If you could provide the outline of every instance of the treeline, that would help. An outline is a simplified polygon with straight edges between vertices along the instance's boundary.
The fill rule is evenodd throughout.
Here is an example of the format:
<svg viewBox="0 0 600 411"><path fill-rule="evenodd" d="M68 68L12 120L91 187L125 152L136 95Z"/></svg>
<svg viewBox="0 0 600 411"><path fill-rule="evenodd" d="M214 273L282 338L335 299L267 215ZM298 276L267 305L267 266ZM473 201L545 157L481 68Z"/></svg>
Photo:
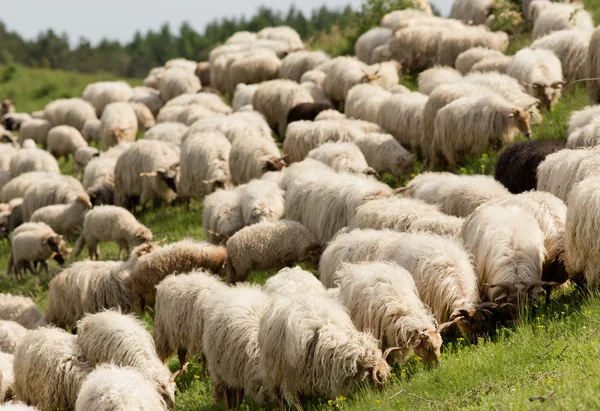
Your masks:
<svg viewBox="0 0 600 411"><path fill-rule="evenodd" d="M239 18L216 20L206 26L204 33L198 33L187 23L183 23L177 32L173 32L169 25L165 24L157 31L137 32L131 42L122 45L119 41L103 40L94 47L88 40L81 38L75 47L71 47L69 37L65 34L59 34L51 30L40 33L34 41L25 40L18 33L8 30L5 24L0 21L0 64L18 63L26 66L59 69L89 73L108 72L127 77L144 77L151 68L162 65L169 59L181 57L199 61L206 59L211 49L218 44L223 42L235 32L244 30L256 32L267 26L287 25L296 29L305 41L336 26L342 29L356 25L357 13L351 8L329 9L325 6L313 11L310 16L306 16L293 6L286 12L278 12L262 6L252 18Z"/></svg>

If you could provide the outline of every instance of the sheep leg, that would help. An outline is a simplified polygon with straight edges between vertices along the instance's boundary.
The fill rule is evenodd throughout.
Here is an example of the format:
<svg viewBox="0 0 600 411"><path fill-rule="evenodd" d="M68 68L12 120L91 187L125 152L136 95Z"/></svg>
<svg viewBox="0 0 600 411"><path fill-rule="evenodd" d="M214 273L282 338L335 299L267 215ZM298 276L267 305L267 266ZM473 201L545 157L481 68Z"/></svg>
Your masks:
<svg viewBox="0 0 600 411"><path fill-rule="evenodd" d="M226 401L226 390L224 385L220 380L218 377L213 376L212 387L212 392L213 400L215 404L220 404Z"/></svg>
<svg viewBox="0 0 600 411"><path fill-rule="evenodd" d="M244 390L242 389L236 389L235 392L236 397L235 400L235 408L239 408L241 405L243 401L244 394Z"/></svg>
<svg viewBox="0 0 600 411"><path fill-rule="evenodd" d="M10 253L9 258L9 259L6 271L6 276L9 276L13 270L14 266L14 262L12 253Z"/></svg>
<svg viewBox="0 0 600 411"><path fill-rule="evenodd" d="M41 260L40 263L42 267L43 268L44 268L46 275L49 275L49 268L47 262L45 260Z"/></svg>
<svg viewBox="0 0 600 411"><path fill-rule="evenodd" d="M77 239L76 243L76 247L74 255L75 258L77 258L80 254L85 246L85 239L83 235L82 235Z"/></svg>
<svg viewBox="0 0 600 411"><path fill-rule="evenodd" d="M180 368L181 366L182 368L185 363L186 356L187 354L187 350L184 348L179 348L177 351L178 358L180 363Z"/></svg>
<svg viewBox="0 0 600 411"><path fill-rule="evenodd" d="M237 400L237 389L233 389L229 388L227 389L226 390L226 407L229 409L237 408L236 402Z"/></svg>

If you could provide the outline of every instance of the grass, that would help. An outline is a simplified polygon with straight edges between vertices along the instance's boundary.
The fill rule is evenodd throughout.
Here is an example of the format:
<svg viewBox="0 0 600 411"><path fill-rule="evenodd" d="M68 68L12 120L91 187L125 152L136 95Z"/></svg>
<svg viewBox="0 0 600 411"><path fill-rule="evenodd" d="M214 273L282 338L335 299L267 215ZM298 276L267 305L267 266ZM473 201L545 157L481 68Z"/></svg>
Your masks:
<svg viewBox="0 0 600 411"><path fill-rule="evenodd" d="M413 410L564 409L600 409L600 368L596 365L600 350L600 295L585 296L573 289L553 296L552 300L533 308L518 324L505 324L493 335L481 340L478 345L470 345L460 339L447 342L442 349L442 364L438 369L428 370L416 359L395 367L386 388L380 391L365 387L350 397L333 399L315 398L305 404L307 410L376 410L409 409ZM13 73L4 73L0 67L0 80L11 77L0 84L0 96L12 96L19 111L41 110L46 103L56 98L79 95L87 83L115 77L86 75L18 67ZM193 200L189 207L177 203L173 207L147 211L139 215L141 222L151 228L157 240L166 237L170 243L187 237L204 239L201 223L202 204ZM177 411L191 411L220 409L212 403L210 383L196 358L190 363L188 373L178 378ZM587 105L586 90L581 85L566 89L560 103L549 113L544 113L544 123L533 128L534 139L566 139L566 129L570 113ZM44 311L47 305L48 275L29 277L22 283L0 275L0 291L31 296ZM498 154L491 152L470 160L454 171L463 174L493 174ZM117 249L114 244L100 244L103 259L117 259ZM9 243L0 241L0 270L4 270L8 262ZM250 281L262 284L274 271L252 273ZM529 38L525 34L515 37L512 52L528 44ZM401 82L413 90L416 86L414 76L404 76ZM404 183L386 175L383 181L395 187ZM61 163L62 173L72 173L72 161ZM421 161L417 161L413 175L425 170ZM247 401L241 409L256 410L257 406ZM51 275L58 273L61 268L51 261ZM175 357L168 362L173 370L180 367ZM332 44L344 35L338 33L332 36ZM152 327L152 315L143 317ZM327 39L314 39L314 46ZM140 80L129 80L132 85L140 84ZM74 246L74 239L69 239L70 246Z"/></svg>

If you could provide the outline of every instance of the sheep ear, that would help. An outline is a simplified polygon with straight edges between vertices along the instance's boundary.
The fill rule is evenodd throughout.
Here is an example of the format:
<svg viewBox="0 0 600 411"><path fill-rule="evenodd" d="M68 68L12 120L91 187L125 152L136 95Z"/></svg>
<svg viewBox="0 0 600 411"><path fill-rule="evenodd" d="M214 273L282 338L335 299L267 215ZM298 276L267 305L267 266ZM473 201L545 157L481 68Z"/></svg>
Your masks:
<svg viewBox="0 0 600 411"><path fill-rule="evenodd" d="M520 114L518 110L511 110L507 116L507 118L512 118L518 116Z"/></svg>
<svg viewBox="0 0 600 411"><path fill-rule="evenodd" d="M150 172L146 172L140 173L140 177L152 177L156 176L160 173L162 173L166 172L166 169L162 167L155 169Z"/></svg>

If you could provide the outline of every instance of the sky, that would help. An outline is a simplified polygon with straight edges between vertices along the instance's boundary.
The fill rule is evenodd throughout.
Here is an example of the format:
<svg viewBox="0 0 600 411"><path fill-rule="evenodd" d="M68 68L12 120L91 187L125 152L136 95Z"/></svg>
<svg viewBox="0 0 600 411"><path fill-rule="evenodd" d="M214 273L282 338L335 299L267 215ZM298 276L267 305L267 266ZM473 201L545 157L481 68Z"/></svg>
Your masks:
<svg viewBox="0 0 600 411"><path fill-rule="evenodd" d="M144 31L158 28L165 22L169 22L173 30L177 30L183 21L187 21L199 32L203 31L206 24L216 18L250 16L262 3L274 9L287 10L293 2L302 12L309 12L325 3L330 8L350 5L356 9L360 8L361 0L183 0L17 0L13 1L3 0L0 9L0 18L10 30L14 30L27 39L35 38L39 32L51 28L59 33L66 32L75 44L80 37L84 37L96 44L101 38L115 39L124 42L130 41L137 30ZM448 13L453 0L432 0L444 14Z"/></svg>

